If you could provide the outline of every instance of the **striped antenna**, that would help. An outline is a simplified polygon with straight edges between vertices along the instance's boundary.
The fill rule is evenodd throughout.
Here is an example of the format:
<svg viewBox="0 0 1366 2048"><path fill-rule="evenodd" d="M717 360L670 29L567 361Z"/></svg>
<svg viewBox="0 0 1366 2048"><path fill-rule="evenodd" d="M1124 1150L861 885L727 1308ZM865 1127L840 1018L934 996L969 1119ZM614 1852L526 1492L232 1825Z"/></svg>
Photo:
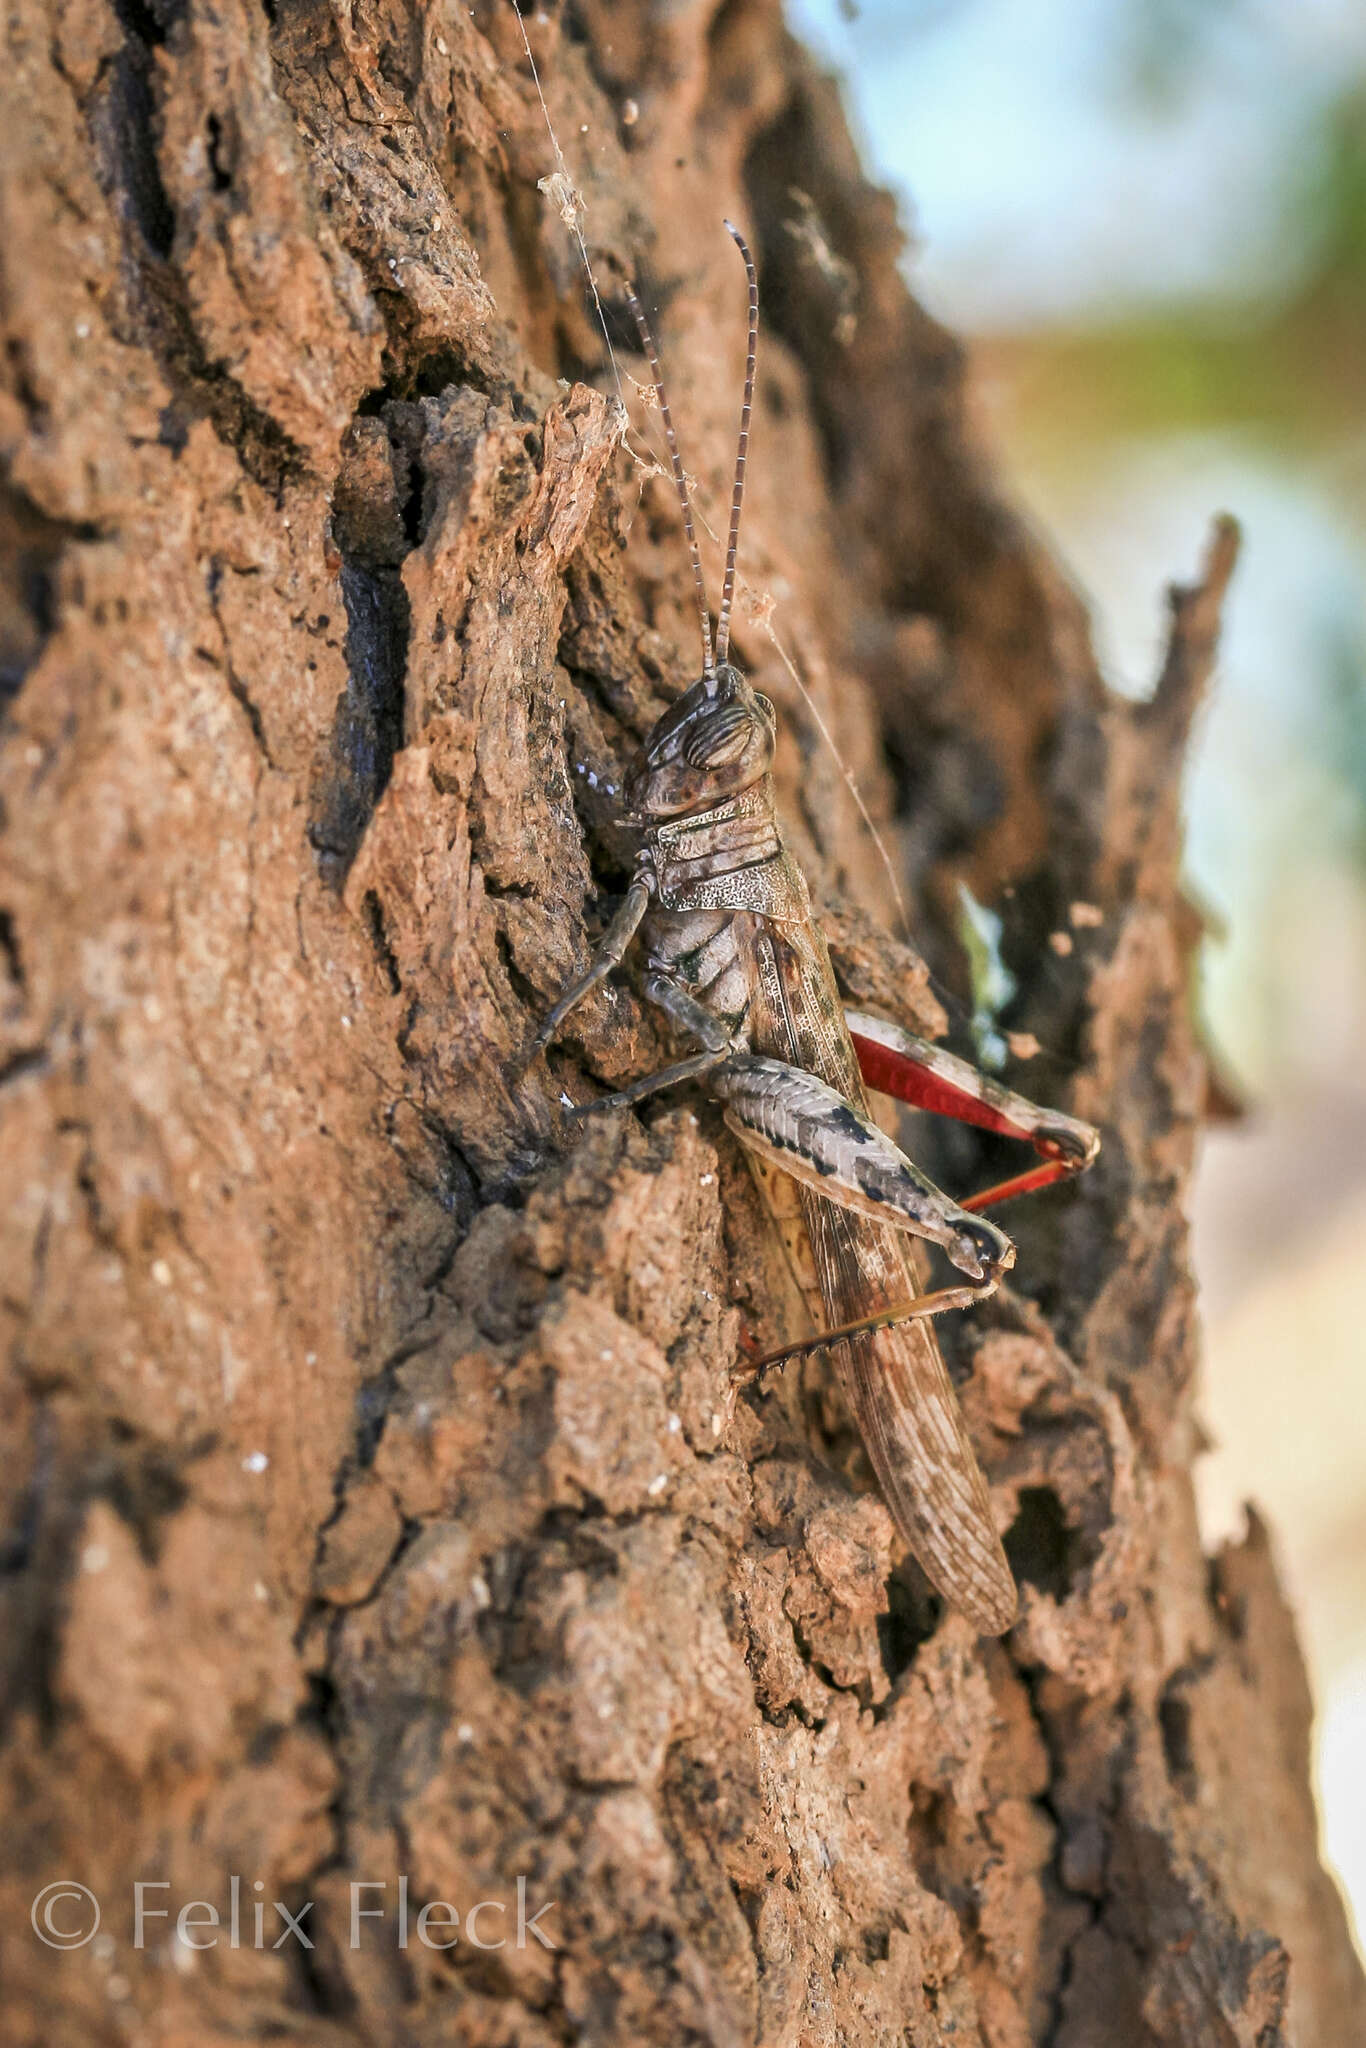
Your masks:
<svg viewBox="0 0 1366 2048"><path fill-rule="evenodd" d="M715 670L712 647L711 624L700 557L684 470L662 376L657 350L642 306L633 288L628 283L625 293L654 379L654 388L662 419L694 574L703 648L703 677L714 684Z"/></svg>
<svg viewBox="0 0 1366 2048"><path fill-rule="evenodd" d="M716 655L718 663L725 663L728 654L731 614L756 365L758 333L758 284L756 268L751 252L739 230L728 219L724 224L739 250L746 266L749 294L748 350L730 516L722 596L717 625Z"/></svg>

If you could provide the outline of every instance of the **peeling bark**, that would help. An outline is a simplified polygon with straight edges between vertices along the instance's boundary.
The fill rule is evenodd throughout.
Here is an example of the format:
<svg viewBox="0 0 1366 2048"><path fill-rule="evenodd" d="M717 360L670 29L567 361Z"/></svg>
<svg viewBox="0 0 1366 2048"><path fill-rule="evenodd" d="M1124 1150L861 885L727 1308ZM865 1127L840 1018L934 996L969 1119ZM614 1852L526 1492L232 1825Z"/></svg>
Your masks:
<svg viewBox="0 0 1366 2048"><path fill-rule="evenodd" d="M822 1363L736 1402L727 1391L737 1344L781 1341L792 1305L741 1162L702 1096L572 1128L558 1097L637 1074L666 1047L623 976L588 1002L546 1064L521 1073L516 1055L612 906L630 851L613 798L624 758L693 667L690 590L667 484L624 449L574 244L536 186L555 166L513 15L503 4L18 0L7 16L0 131L0 1097L7 1195L0 1290L8 1454L0 1471L2 2029L13 2042L916 2043L1348 2044L1366 2036L1366 1996L1335 1891L1317 1864L1304 1675L1263 1530L1207 1561L1193 1515L1195 1314L1182 1205L1207 1079L1189 1019L1176 790L1185 729L1209 670L1236 537L1219 526L1199 584L1173 594L1169 658L1150 705L1109 697L1063 577L1003 504L967 429L960 350L906 295L891 202L863 182L832 89L784 32L773 1L541 12L530 27L603 282L639 275L659 322L701 512L724 519L744 303L720 217L741 203L761 254L766 317L736 650L781 711L781 801L850 995L933 1033L946 1021L920 952L892 938L889 884L845 782L765 628L768 606L904 874L919 948L950 983L955 882L1001 908L1019 993L1006 1022L1047 1049L1019 1080L1105 1128L1097 1169L1017 1218L1018 1283L947 1336L1024 1599L1004 1645L943 1614L898 1544ZM60 1954L30 1933L33 1895L68 1876L102 1900L101 1940ZM955 1186L986 1177L990 1140L954 1131L921 1156ZM202 1899L224 1916L215 1947L173 1942L175 1912ZM134 1882L169 1911L134 1945Z"/></svg>

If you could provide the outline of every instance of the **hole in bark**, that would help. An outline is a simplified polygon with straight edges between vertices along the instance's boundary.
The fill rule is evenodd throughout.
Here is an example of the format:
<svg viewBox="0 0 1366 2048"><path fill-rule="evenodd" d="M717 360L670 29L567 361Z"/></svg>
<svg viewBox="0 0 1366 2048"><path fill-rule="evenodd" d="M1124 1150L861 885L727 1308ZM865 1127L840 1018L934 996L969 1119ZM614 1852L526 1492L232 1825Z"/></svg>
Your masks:
<svg viewBox="0 0 1366 2048"><path fill-rule="evenodd" d="M423 536L424 491L425 484L424 471L420 461L415 456L408 465L408 492L401 511L403 527L410 546L416 548Z"/></svg>
<svg viewBox="0 0 1366 2048"><path fill-rule="evenodd" d="M328 765L315 792L310 833L325 879L340 889L388 779L401 738L410 619L409 601L397 568L365 565L344 557L339 578L348 616L346 651L349 672L347 686L336 704Z"/></svg>
<svg viewBox="0 0 1366 2048"><path fill-rule="evenodd" d="M207 154L212 176L213 190L224 193L232 187L232 176L224 161L222 126L216 114L211 112L207 119Z"/></svg>
<svg viewBox="0 0 1366 2048"><path fill-rule="evenodd" d="M49 1063L47 1051L41 1045L20 1050L0 1061L0 1089L6 1088L27 1074L46 1070Z"/></svg>
<svg viewBox="0 0 1366 2048"><path fill-rule="evenodd" d="M16 698L57 624L56 570L65 545L72 540L93 540L100 536L96 526L51 519L19 489L0 486L0 714ZM0 940L8 957L10 942Z"/></svg>
<svg viewBox="0 0 1366 2048"><path fill-rule="evenodd" d="M112 71L110 93L102 112L109 142L126 203L120 210L121 218L133 221L146 246L160 259L169 257L174 237L175 216L162 180L154 139L155 112L150 82L147 49L132 41L119 54Z"/></svg>
<svg viewBox="0 0 1366 2048"><path fill-rule="evenodd" d="M889 1959L890 1943L890 1929L886 1927L861 1929L859 1938L864 1964L869 1967L885 1962Z"/></svg>
<svg viewBox="0 0 1366 2048"><path fill-rule="evenodd" d="M366 892L363 904L365 919L377 960L386 977L391 993L401 993L402 984L396 961L386 935L382 907L378 896L374 890Z"/></svg>
<svg viewBox="0 0 1366 2048"><path fill-rule="evenodd" d="M43 1733L52 1732L59 1717L52 1685L65 1606L63 1590L73 1568L72 1551L85 1503L57 1472L57 1444L50 1410L41 1410L31 1418L29 1472L16 1496L14 1520L0 1541L0 1733L7 1729L13 1714L27 1706ZM13 1429L9 1451L15 1461L24 1455Z"/></svg>
<svg viewBox="0 0 1366 2048"><path fill-rule="evenodd" d="M461 1234L468 1228L479 1205L478 1180L452 1133L432 1122L429 1127L439 1142L441 1149L441 1167L434 1190L437 1199L444 1210L455 1217Z"/></svg>
<svg viewBox="0 0 1366 2048"><path fill-rule="evenodd" d="M362 1383L357 1392L355 1404L356 1420L356 1461L361 1470L368 1469L373 1463L384 1429L393 1392L393 1373L388 1371Z"/></svg>
<svg viewBox="0 0 1366 2048"><path fill-rule="evenodd" d="M154 1562L159 1550L160 1524L184 1504L189 1492L178 1470L159 1449L133 1445L110 1473L102 1490L114 1509L136 1534L140 1551L147 1562Z"/></svg>
<svg viewBox="0 0 1366 2048"><path fill-rule="evenodd" d="M1027 1582L1058 1599L1066 1598L1079 1560L1077 1535L1069 1526L1057 1493L1050 1487L1022 1488L1017 1515L1003 1541L1006 1555L1016 1579Z"/></svg>
<svg viewBox="0 0 1366 2048"><path fill-rule="evenodd" d="M936 1629L943 1605L929 1588L926 1580L918 1587L909 1582L899 1570L887 1581L888 1611L878 1616L877 1625L880 1652L885 1674L893 1684L914 1661L920 1647Z"/></svg>
<svg viewBox="0 0 1366 2048"><path fill-rule="evenodd" d="M306 1919L301 1923L315 1944L310 1950L291 1937L285 1944L287 1966L295 1981L295 1997L302 2008L324 2018L335 2018L343 2022L353 2019L357 2010L356 1994L330 1941L318 1939L320 1929ZM306 1904L306 1891L302 1887L285 1902L296 1919ZM271 1932L271 1938L286 1927L277 1917Z"/></svg>
<svg viewBox="0 0 1366 2048"><path fill-rule="evenodd" d="M20 1497L14 1524L0 1535L0 1576L20 1575L29 1568L34 1556L39 1533L40 1491L36 1472Z"/></svg>
<svg viewBox="0 0 1366 2048"><path fill-rule="evenodd" d="M1192 1796L1195 1788L1194 1760L1191 1745L1191 1715L1189 1703L1175 1687L1175 1681L1164 1690L1159 1705L1159 1721L1167 1772L1175 1787L1186 1797Z"/></svg>
<svg viewBox="0 0 1366 2048"><path fill-rule="evenodd" d="M500 929L495 932L494 941L499 960L507 976L509 984L519 1000L532 1016L536 1015L542 1006L542 999L532 983L516 963L511 942L505 931Z"/></svg>
<svg viewBox="0 0 1366 2048"><path fill-rule="evenodd" d="M135 37L149 49L163 45L167 31L182 10L180 4L171 4L171 0L149 0L120 0L114 0L114 11L125 33Z"/></svg>
<svg viewBox="0 0 1366 2048"><path fill-rule="evenodd" d="M329 1671L325 1670L307 1675L307 1698L300 1712L300 1720L310 1723L331 1739L338 1739L344 1730L345 1719L341 1700L335 1683Z"/></svg>
<svg viewBox="0 0 1366 2048"><path fill-rule="evenodd" d="M170 450L176 459L182 454L189 438L189 431L186 422L177 412L176 407L172 404L161 409L158 421L158 443Z"/></svg>

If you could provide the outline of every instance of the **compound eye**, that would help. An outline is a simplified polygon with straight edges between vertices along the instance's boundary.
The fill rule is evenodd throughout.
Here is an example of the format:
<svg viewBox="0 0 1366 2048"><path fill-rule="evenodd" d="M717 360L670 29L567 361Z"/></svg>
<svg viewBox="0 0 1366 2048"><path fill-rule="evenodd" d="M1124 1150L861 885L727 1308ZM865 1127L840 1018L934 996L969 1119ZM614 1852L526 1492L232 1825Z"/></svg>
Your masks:
<svg viewBox="0 0 1366 2048"><path fill-rule="evenodd" d="M776 711L772 702L765 694L755 691L754 700L762 717L771 729L776 733L777 721Z"/></svg>
<svg viewBox="0 0 1366 2048"><path fill-rule="evenodd" d="M718 768L730 765L740 760L748 747L754 721L747 707L732 705L720 709L702 721L685 742L683 753L688 765L699 769Z"/></svg>

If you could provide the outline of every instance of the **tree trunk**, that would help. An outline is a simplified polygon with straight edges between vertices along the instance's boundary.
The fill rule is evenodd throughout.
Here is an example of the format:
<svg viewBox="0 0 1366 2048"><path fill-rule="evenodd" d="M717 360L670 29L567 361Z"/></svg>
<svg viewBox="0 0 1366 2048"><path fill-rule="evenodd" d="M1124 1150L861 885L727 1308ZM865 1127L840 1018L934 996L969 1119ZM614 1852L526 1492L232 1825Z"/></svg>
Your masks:
<svg viewBox="0 0 1366 2048"><path fill-rule="evenodd" d="M1345 2044L1366 2038L1366 2000L1337 1895L1317 1864L1304 1674L1263 1531L1206 1560L1192 1510L1194 1307L1182 1210L1206 1077L1187 1011L1191 919L1179 897L1178 765L1235 548L1219 526L1199 586L1173 594L1169 660L1147 706L1106 695L1078 603L972 448L959 347L907 297L892 203L862 181L833 90L783 30L775 0L543 10L528 24L565 162L558 166L508 1L13 0L2 92L0 1108L5 1158L1 1953L12 2042L776 2043ZM921 951L953 983L957 883L1000 911L1018 993L1005 1021L1046 1048L1009 1078L1105 1127L1099 1165L1018 1217L1015 1288L944 1333L1022 1591L1022 1620L1000 1644L942 1610L895 1537L823 1360L733 1397L732 1362L789 1334L792 1301L735 1146L700 1093L572 1125L560 1106L668 1056L625 974L588 1001L545 1061L520 1071L518 1050L609 914L631 856L617 806L622 761L697 664L690 583L668 478L651 470L619 285L634 274L657 321L700 515L723 525L743 354L744 280L720 222L738 208L760 250L765 314L736 647L780 711L780 803L850 993L927 1030L944 1020L840 764L852 769L903 881ZM628 446L567 215L582 220L634 403ZM995 1164L962 1134L915 1143L955 1188Z"/></svg>

